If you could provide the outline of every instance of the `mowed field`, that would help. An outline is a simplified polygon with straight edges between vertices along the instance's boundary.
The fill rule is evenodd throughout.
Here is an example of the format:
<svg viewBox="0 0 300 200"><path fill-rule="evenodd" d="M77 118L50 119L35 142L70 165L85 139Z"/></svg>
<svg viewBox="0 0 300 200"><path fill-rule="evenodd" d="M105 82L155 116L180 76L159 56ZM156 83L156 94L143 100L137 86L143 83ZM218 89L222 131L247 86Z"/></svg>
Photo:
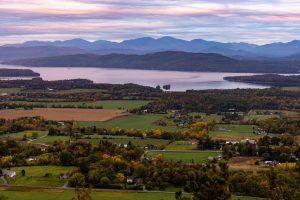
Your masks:
<svg viewBox="0 0 300 200"><path fill-rule="evenodd" d="M209 135L214 139L234 140L246 139L246 138L250 139L251 138L255 139L261 137L258 135L253 133L253 126L251 125L218 125L214 130L210 131Z"/></svg>
<svg viewBox="0 0 300 200"><path fill-rule="evenodd" d="M16 171L17 175L10 182L11 185L18 185L35 186L56 187L61 187L65 184L66 180L63 180L59 178L60 173L69 172L77 168L73 167L53 166L25 166L23 167L17 167L11 168L11 170ZM24 169L26 173L23 177L21 173L22 169ZM45 174L49 174L48 176Z"/></svg>
<svg viewBox="0 0 300 200"><path fill-rule="evenodd" d="M39 116L43 117L48 120L66 121L70 120L81 121L105 121L113 119L127 114L124 110L112 109L85 109L65 108L35 108L31 110L22 110L14 109L4 110L0 110L0 116L3 118L10 119L14 119L22 117L30 117Z"/></svg>
<svg viewBox="0 0 300 200"><path fill-rule="evenodd" d="M187 163L193 163L191 162L199 163L203 163L207 161L208 161L208 157L212 156L216 156L221 155L221 152L211 152L207 151L199 152L190 152L192 151L184 152L178 152L160 151L149 151L148 153L147 151L146 157L150 157L154 158L160 154L162 155L164 160L181 161Z"/></svg>

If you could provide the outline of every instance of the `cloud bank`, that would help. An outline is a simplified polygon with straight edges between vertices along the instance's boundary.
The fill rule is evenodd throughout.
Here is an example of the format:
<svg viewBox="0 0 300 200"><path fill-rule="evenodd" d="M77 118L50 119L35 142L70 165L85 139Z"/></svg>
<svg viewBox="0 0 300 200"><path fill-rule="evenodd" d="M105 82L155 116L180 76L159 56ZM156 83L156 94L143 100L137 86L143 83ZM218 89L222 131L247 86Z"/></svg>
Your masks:
<svg viewBox="0 0 300 200"><path fill-rule="evenodd" d="M236 42L241 41L263 44L278 41L286 41L297 39L300 34L300 1L292 0L268 0L264 1L254 0L160 0L82 0L0 0L0 44L22 42L28 40L54 40L67 39L79 37L91 40L104 39L117 41L146 36L159 37L167 35L184 39L202 38L207 40L228 41Z"/></svg>

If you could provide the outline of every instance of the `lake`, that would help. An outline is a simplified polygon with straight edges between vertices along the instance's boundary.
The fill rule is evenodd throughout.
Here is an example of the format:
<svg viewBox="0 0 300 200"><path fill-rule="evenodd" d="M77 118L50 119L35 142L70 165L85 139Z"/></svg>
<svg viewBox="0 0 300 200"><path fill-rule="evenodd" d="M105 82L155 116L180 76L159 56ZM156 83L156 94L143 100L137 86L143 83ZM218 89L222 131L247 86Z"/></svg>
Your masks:
<svg viewBox="0 0 300 200"><path fill-rule="evenodd" d="M100 68L92 68L72 67L68 68L64 67L27 67L21 66L1 65L0 63L0 68L17 68L22 69L27 68L39 73L44 80L54 80L71 79L82 78L91 80L97 83L109 83L116 84L133 83L142 85L156 87L154 86L160 85L171 84L171 91L183 91L191 89L197 90L214 89L258 88L261 89L266 87L266 86L251 84L226 81L222 79L227 76L250 75L254 75L254 73L234 73L212 72L189 72L167 71L145 70L112 69Z"/></svg>

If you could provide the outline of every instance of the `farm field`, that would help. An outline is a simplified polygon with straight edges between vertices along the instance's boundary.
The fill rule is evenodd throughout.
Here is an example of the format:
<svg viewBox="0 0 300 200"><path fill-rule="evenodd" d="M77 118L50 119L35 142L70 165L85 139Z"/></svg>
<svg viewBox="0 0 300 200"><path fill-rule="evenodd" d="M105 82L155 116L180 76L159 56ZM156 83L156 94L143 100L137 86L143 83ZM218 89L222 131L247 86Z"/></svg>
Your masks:
<svg viewBox="0 0 300 200"><path fill-rule="evenodd" d="M19 110L15 109L5 110L0 110L0 116L2 116L7 119L14 119L22 117L28 117L41 116L49 120L66 121L70 120L81 121L106 121L123 115L126 113L122 110L110 109L83 109L63 108L35 108L31 110Z"/></svg>
<svg viewBox="0 0 300 200"><path fill-rule="evenodd" d="M99 128L120 128L129 130L129 129L133 128L141 130L146 130L159 129L167 131L172 131L174 132L181 129L175 126L159 126L152 123L166 116L165 114L144 114L142 115L130 115L117 118L109 121L103 122L79 122L78 125L81 126L95 126Z"/></svg>
<svg viewBox="0 0 300 200"><path fill-rule="evenodd" d="M146 192L124 191L102 191L100 192L93 192L92 195L93 200L99 200L97 199L106 200L175 200L175 193L153 192ZM28 192L20 191L1 191L0 187L0 193L10 198L7 200L30 200L34 199L53 200L68 200L75 196L73 191L67 191L60 189L56 189L51 192L39 191L34 192L32 191ZM248 197L241 197L233 196L232 200L263 200L262 198Z"/></svg>
<svg viewBox="0 0 300 200"><path fill-rule="evenodd" d="M195 144L191 144L190 142L186 141L175 141L173 142L168 145L167 145L165 149L168 150L196 150L197 148L197 143Z"/></svg>
<svg viewBox="0 0 300 200"><path fill-rule="evenodd" d="M51 107L53 105L65 105L84 106L103 106L103 108L110 109L131 109L138 108L147 104L152 101L144 100L107 100L91 102L71 102L57 101L60 99L55 99L55 101L51 102L39 102L33 101L35 102L25 101L14 101L11 103L16 103L35 104L39 104L47 105L47 107ZM43 99L46 100L52 100L50 99Z"/></svg>
<svg viewBox="0 0 300 200"><path fill-rule="evenodd" d="M60 173L66 172L70 172L75 168L73 167L51 166L25 166L23 167L17 167L11 168L11 170L16 171L17 175L12 179L15 181L11 181L10 184L15 185L39 186L56 187L60 187L64 185L66 181L67 180L61 180L59 177ZM26 173L24 177L21 174L21 170L24 169ZM46 176L47 173L49 173L49 176Z"/></svg>
<svg viewBox="0 0 300 200"><path fill-rule="evenodd" d="M213 139L236 140L244 139L249 138L253 138L253 139L261 137L259 135L253 134L253 126L251 125L218 125L214 130L210 131L210 135Z"/></svg>
<svg viewBox="0 0 300 200"><path fill-rule="evenodd" d="M203 152L175 152L153 151L149 151L148 153L147 151L146 157L150 157L155 158L157 155L162 154L164 159L164 160L181 161L187 163L191 163L192 161L198 163L202 163L208 161L208 157L213 156L217 156L221 154L221 152L211 152L207 151Z"/></svg>

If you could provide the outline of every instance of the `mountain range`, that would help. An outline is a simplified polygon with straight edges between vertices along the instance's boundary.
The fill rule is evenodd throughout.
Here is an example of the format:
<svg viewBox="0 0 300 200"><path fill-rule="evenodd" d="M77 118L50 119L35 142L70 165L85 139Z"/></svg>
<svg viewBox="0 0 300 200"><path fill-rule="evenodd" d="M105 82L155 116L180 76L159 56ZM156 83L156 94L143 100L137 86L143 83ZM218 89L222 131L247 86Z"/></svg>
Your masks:
<svg viewBox="0 0 300 200"><path fill-rule="evenodd" d="M296 60L300 60L300 40L295 40L290 42L284 43L281 42L262 45L251 44L242 42L238 43L227 43L197 39L189 41L170 37L164 37L156 39L148 37L126 40L120 42L111 42L113 41L100 40L92 42L81 39L80 38L76 39L61 41L30 41L19 44L8 44L0 47L0 60L8 60L28 58L54 56L80 54L91 54L104 55L116 53L121 54L132 54L139 55L167 51L178 51L196 53L215 53L241 60L287 60L291 59Z"/></svg>
<svg viewBox="0 0 300 200"><path fill-rule="evenodd" d="M134 69L159 70L191 71L225 72L240 72L263 73L298 73L300 68L299 62L295 61L268 61L262 60L258 61L250 60L239 60L218 54L206 53L192 53L186 52L167 51L163 52L159 52L140 55L111 54L107 55L83 54L50 57L27 59L3 62L4 64L29 66L44 67L88 67L111 68Z"/></svg>

